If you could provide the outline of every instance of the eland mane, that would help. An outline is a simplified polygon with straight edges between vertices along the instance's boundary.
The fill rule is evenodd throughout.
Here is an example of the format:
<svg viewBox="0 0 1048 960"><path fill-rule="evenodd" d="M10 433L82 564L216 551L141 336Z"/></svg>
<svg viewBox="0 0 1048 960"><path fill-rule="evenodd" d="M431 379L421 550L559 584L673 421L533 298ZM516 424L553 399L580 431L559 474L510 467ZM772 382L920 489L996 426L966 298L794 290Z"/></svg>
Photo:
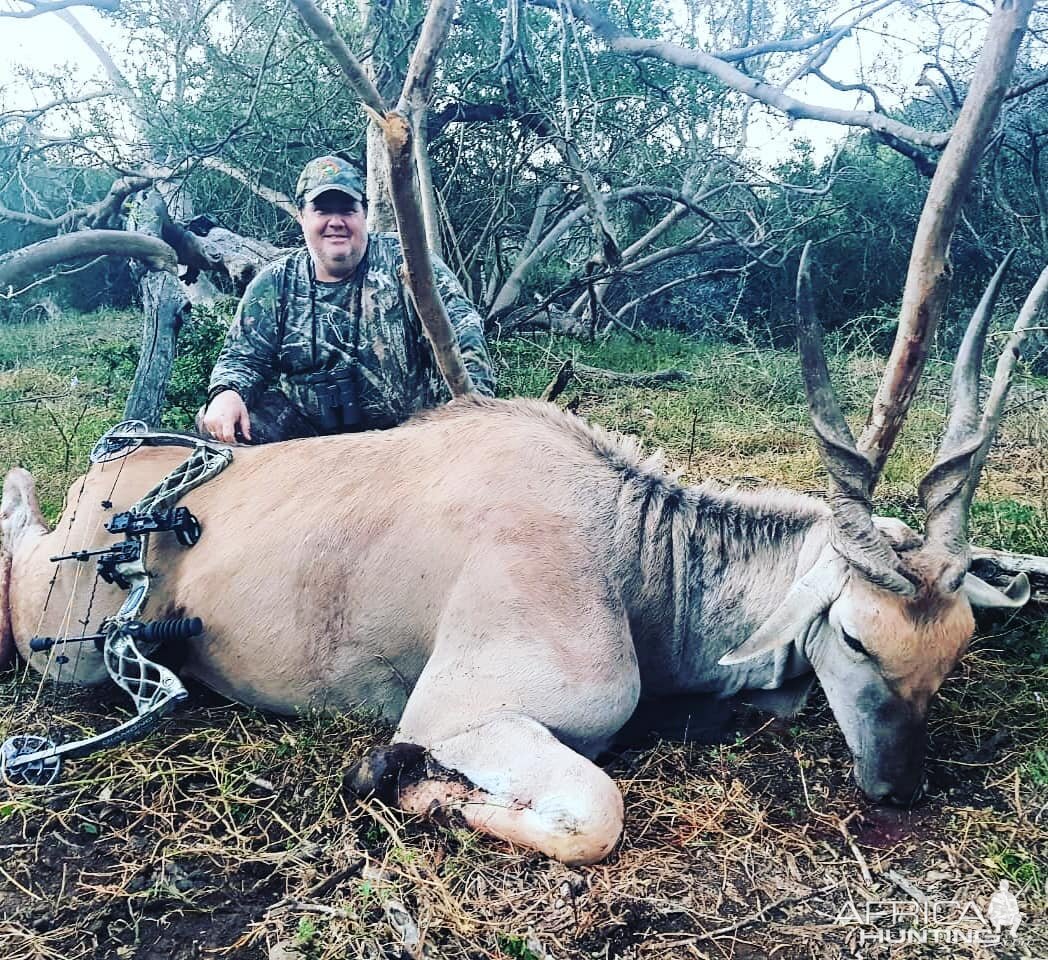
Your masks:
<svg viewBox="0 0 1048 960"><path fill-rule="evenodd" d="M677 517L691 529L698 525L717 536L727 549L750 552L755 548L774 546L829 516L828 508L819 499L773 485L759 490L746 490L707 480L695 486L686 486L679 481L679 471L668 469L661 449L646 454L640 439L595 425L550 403L536 399L498 400L473 394L437 408L421 411L406 426L462 419L488 433L496 433L510 422L516 427L524 420L551 427L582 451L590 451L608 468L621 475L624 486L619 505L631 501L639 506L638 519L642 533L655 521ZM485 416L478 420L470 416L477 410L485 410Z"/></svg>

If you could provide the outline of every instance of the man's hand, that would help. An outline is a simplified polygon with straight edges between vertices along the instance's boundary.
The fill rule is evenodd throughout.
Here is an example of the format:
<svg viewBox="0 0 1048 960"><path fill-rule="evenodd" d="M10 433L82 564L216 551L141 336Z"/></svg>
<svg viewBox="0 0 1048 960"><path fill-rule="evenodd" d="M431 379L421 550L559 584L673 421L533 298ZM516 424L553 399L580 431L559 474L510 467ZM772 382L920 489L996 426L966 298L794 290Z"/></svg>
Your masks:
<svg viewBox="0 0 1048 960"><path fill-rule="evenodd" d="M251 441L250 420L246 405L238 392L230 389L217 393L206 409L203 419L204 429L220 442L237 443L237 429L245 441Z"/></svg>

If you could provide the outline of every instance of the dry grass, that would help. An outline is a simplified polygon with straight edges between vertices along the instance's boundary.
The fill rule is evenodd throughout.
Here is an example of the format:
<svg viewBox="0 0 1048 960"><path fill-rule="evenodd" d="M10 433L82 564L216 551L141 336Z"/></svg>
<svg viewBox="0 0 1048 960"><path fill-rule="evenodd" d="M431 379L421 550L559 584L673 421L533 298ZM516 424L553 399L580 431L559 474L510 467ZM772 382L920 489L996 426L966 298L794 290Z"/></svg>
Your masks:
<svg viewBox="0 0 1048 960"><path fill-rule="evenodd" d="M627 824L622 843L605 864L572 869L490 839L420 821L374 803L359 804L342 789L342 774L357 756L390 733L365 717L278 719L219 701L203 690L147 740L70 763L60 784L45 790L0 790L0 956L7 960L188 960L194 958L321 960L398 957L463 958L975 958L1048 956L1048 722L1045 624L1032 617L983 623L973 652L948 682L933 712L930 798L910 813L874 807L850 783L848 751L820 694L792 724L743 713L722 744L658 744L605 759L626 800ZM636 359L635 370L691 362L699 380L680 390L569 391L587 416L640 433L663 446L688 476L746 483L774 480L810 490L821 485L789 357L700 348L690 359L680 338ZM1045 529L1044 395L1018 410L991 465L982 523L1007 547L1022 530L1041 538ZM1003 878L1018 892L1025 915L1018 939L1001 944L879 943L936 925L917 920L921 901L985 904ZM112 725L126 710L117 692L56 696L16 670L0 675L0 737L51 717L75 735ZM912 510L914 473L931 448L924 432L901 450L883 505ZM537 384L556 367L531 345L502 351L511 387L516 363ZM845 366L844 395L858 402L872 365ZM961 936L987 935L985 926L952 914L943 926ZM861 924L869 904L901 914Z"/></svg>
<svg viewBox="0 0 1048 960"><path fill-rule="evenodd" d="M1013 877L1027 915L1019 944L1036 957L1048 949L1043 904L1048 843L1044 789L1022 767L1030 737L1044 730L1027 712L1035 703L1003 696L1005 688L1037 679L1013 666L1008 685L984 682L1003 671L997 655L976 654L950 685L933 731L932 798L912 813L873 808L848 783L848 757L825 706L816 703L794 726L744 716L731 743L712 746L662 744L611 759L609 769L625 795L628 818L623 844L604 865L571 869L486 838L423 823L376 804L357 805L341 789L341 774L352 758L388 734L365 720L341 717L287 721L201 700L147 740L72 764L65 780L52 790L11 792L1 801L0 934L6 960L46 957L265 957L279 943L308 958L408 956L457 957L846 957L862 946L863 957L943 956L942 947L883 947L869 942L879 928L850 922L871 901L909 911L915 890L931 899L985 903L1002 876ZM115 704L93 704L62 702L61 715L89 727L110 724ZM36 687L8 677L4 699L28 698ZM949 955L976 958L1008 954L958 944Z"/></svg>

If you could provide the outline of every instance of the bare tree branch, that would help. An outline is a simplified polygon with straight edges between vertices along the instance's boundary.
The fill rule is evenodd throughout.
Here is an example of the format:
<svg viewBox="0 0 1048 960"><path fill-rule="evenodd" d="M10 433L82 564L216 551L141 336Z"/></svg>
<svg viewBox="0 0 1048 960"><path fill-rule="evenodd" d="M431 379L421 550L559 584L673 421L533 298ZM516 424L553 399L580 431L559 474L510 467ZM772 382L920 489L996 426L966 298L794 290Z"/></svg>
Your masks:
<svg viewBox="0 0 1048 960"><path fill-rule="evenodd" d="M27 8L9 11L0 10L0 18L26 19L53 12L63 11L70 7L77 6L87 6L101 10L113 12L119 9L120 0L16 0Z"/></svg>
<svg viewBox="0 0 1048 960"><path fill-rule="evenodd" d="M63 10L56 15L71 28L99 61L117 92L130 103L137 104L138 99L128 81L108 52L98 41L79 21L74 15L67 10Z"/></svg>
<svg viewBox="0 0 1048 960"><path fill-rule="evenodd" d="M293 200L284 193L268 187L260 183L257 176L217 156L209 156L201 159L200 163L203 167L220 172L242 184L258 197L272 204L292 218L296 218L298 212Z"/></svg>
<svg viewBox="0 0 1048 960"><path fill-rule="evenodd" d="M778 52L799 52L818 45L831 38L836 30L827 30L815 35L789 40L770 41L741 48L735 48L718 52L714 55L719 59L728 63L736 63L755 57Z"/></svg>
<svg viewBox="0 0 1048 960"><path fill-rule="evenodd" d="M875 13L899 1L897 0L883 0L861 11L846 24L822 32L813 36L786 40L770 41L746 47L717 52L713 55L726 62L738 62L754 57L779 52L799 52L822 44L826 41L833 40L833 46L844 36L851 32L857 25L870 17Z"/></svg>
<svg viewBox="0 0 1048 960"><path fill-rule="evenodd" d="M177 261L174 250L159 238L122 230L86 230L47 239L20 249L0 258L0 293L10 290L22 282L58 264L81 258L113 255L142 260L152 269L175 273Z"/></svg>
<svg viewBox="0 0 1048 960"><path fill-rule="evenodd" d="M750 77L713 54L666 41L639 38L618 26L584 0L560 0L578 20L585 22L613 51L631 57L659 59L684 69L695 70L716 78L728 87L777 110L793 120L807 119L863 128L892 135L900 139L931 148L940 149L950 140L950 132L924 131L875 112L827 107L802 101L785 93L779 88ZM557 0L528 0L533 5L557 10Z"/></svg>
<svg viewBox="0 0 1048 960"><path fill-rule="evenodd" d="M1005 95L1005 101L1018 98L1048 83L1048 71L1044 71L1011 86Z"/></svg>
<svg viewBox="0 0 1048 960"><path fill-rule="evenodd" d="M0 124L12 121L20 121L28 123L38 119L53 110L80 104L113 95L112 90L97 90L84 93L78 96L63 97L44 104L38 107L23 109L13 109L0 112Z"/></svg>
<svg viewBox="0 0 1048 960"><path fill-rule="evenodd" d="M879 113L883 112L882 104L875 90L865 83L845 83L834 80L825 74L821 68L816 67L810 71L830 87L840 92L862 92L867 94L873 101L874 110Z"/></svg>
<svg viewBox="0 0 1048 960"><path fill-rule="evenodd" d="M879 476L912 401L930 345L947 299L951 277L947 259L948 247L976 167L987 144L1003 100L1034 0L1009 0L998 5L990 21L987 37L968 93L948 145L938 165L918 225L909 265L895 343L871 410L870 417L857 448L872 463L871 490Z"/></svg>
<svg viewBox="0 0 1048 960"><path fill-rule="evenodd" d="M310 0L292 0L293 4L305 23L336 62L349 86L364 104L376 113L384 114L387 108L378 90L360 62L355 57L336 30L333 22Z"/></svg>
<svg viewBox="0 0 1048 960"><path fill-rule="evenodd" d="M113 182L105 197L90 206L74 208L57 217L47 218L20 211L12 211L0 205L0 220L9 220L49 228L58 229L72 223L92 228L104 228L114 225L123 202L132 194L153 184L155 178L143 177L122 177Z"/></svg>

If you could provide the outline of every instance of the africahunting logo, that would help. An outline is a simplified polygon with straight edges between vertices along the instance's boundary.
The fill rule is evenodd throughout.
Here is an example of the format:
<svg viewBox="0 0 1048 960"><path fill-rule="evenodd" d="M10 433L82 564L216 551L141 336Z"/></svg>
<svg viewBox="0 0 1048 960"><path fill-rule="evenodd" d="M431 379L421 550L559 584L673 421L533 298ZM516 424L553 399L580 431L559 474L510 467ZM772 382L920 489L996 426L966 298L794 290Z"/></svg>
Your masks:
<svg viewBox="0 0 1048 960"><path fill-rule="evenodd" d="M873 900L859 906L851 901L840 910L834 922L838 925L858 927L858 944L962 944L990 946L1016 939L1023 916L1018 899L1010 890L1009 880L1001 880L998 888L984 905L974 900Z"/></svg>

